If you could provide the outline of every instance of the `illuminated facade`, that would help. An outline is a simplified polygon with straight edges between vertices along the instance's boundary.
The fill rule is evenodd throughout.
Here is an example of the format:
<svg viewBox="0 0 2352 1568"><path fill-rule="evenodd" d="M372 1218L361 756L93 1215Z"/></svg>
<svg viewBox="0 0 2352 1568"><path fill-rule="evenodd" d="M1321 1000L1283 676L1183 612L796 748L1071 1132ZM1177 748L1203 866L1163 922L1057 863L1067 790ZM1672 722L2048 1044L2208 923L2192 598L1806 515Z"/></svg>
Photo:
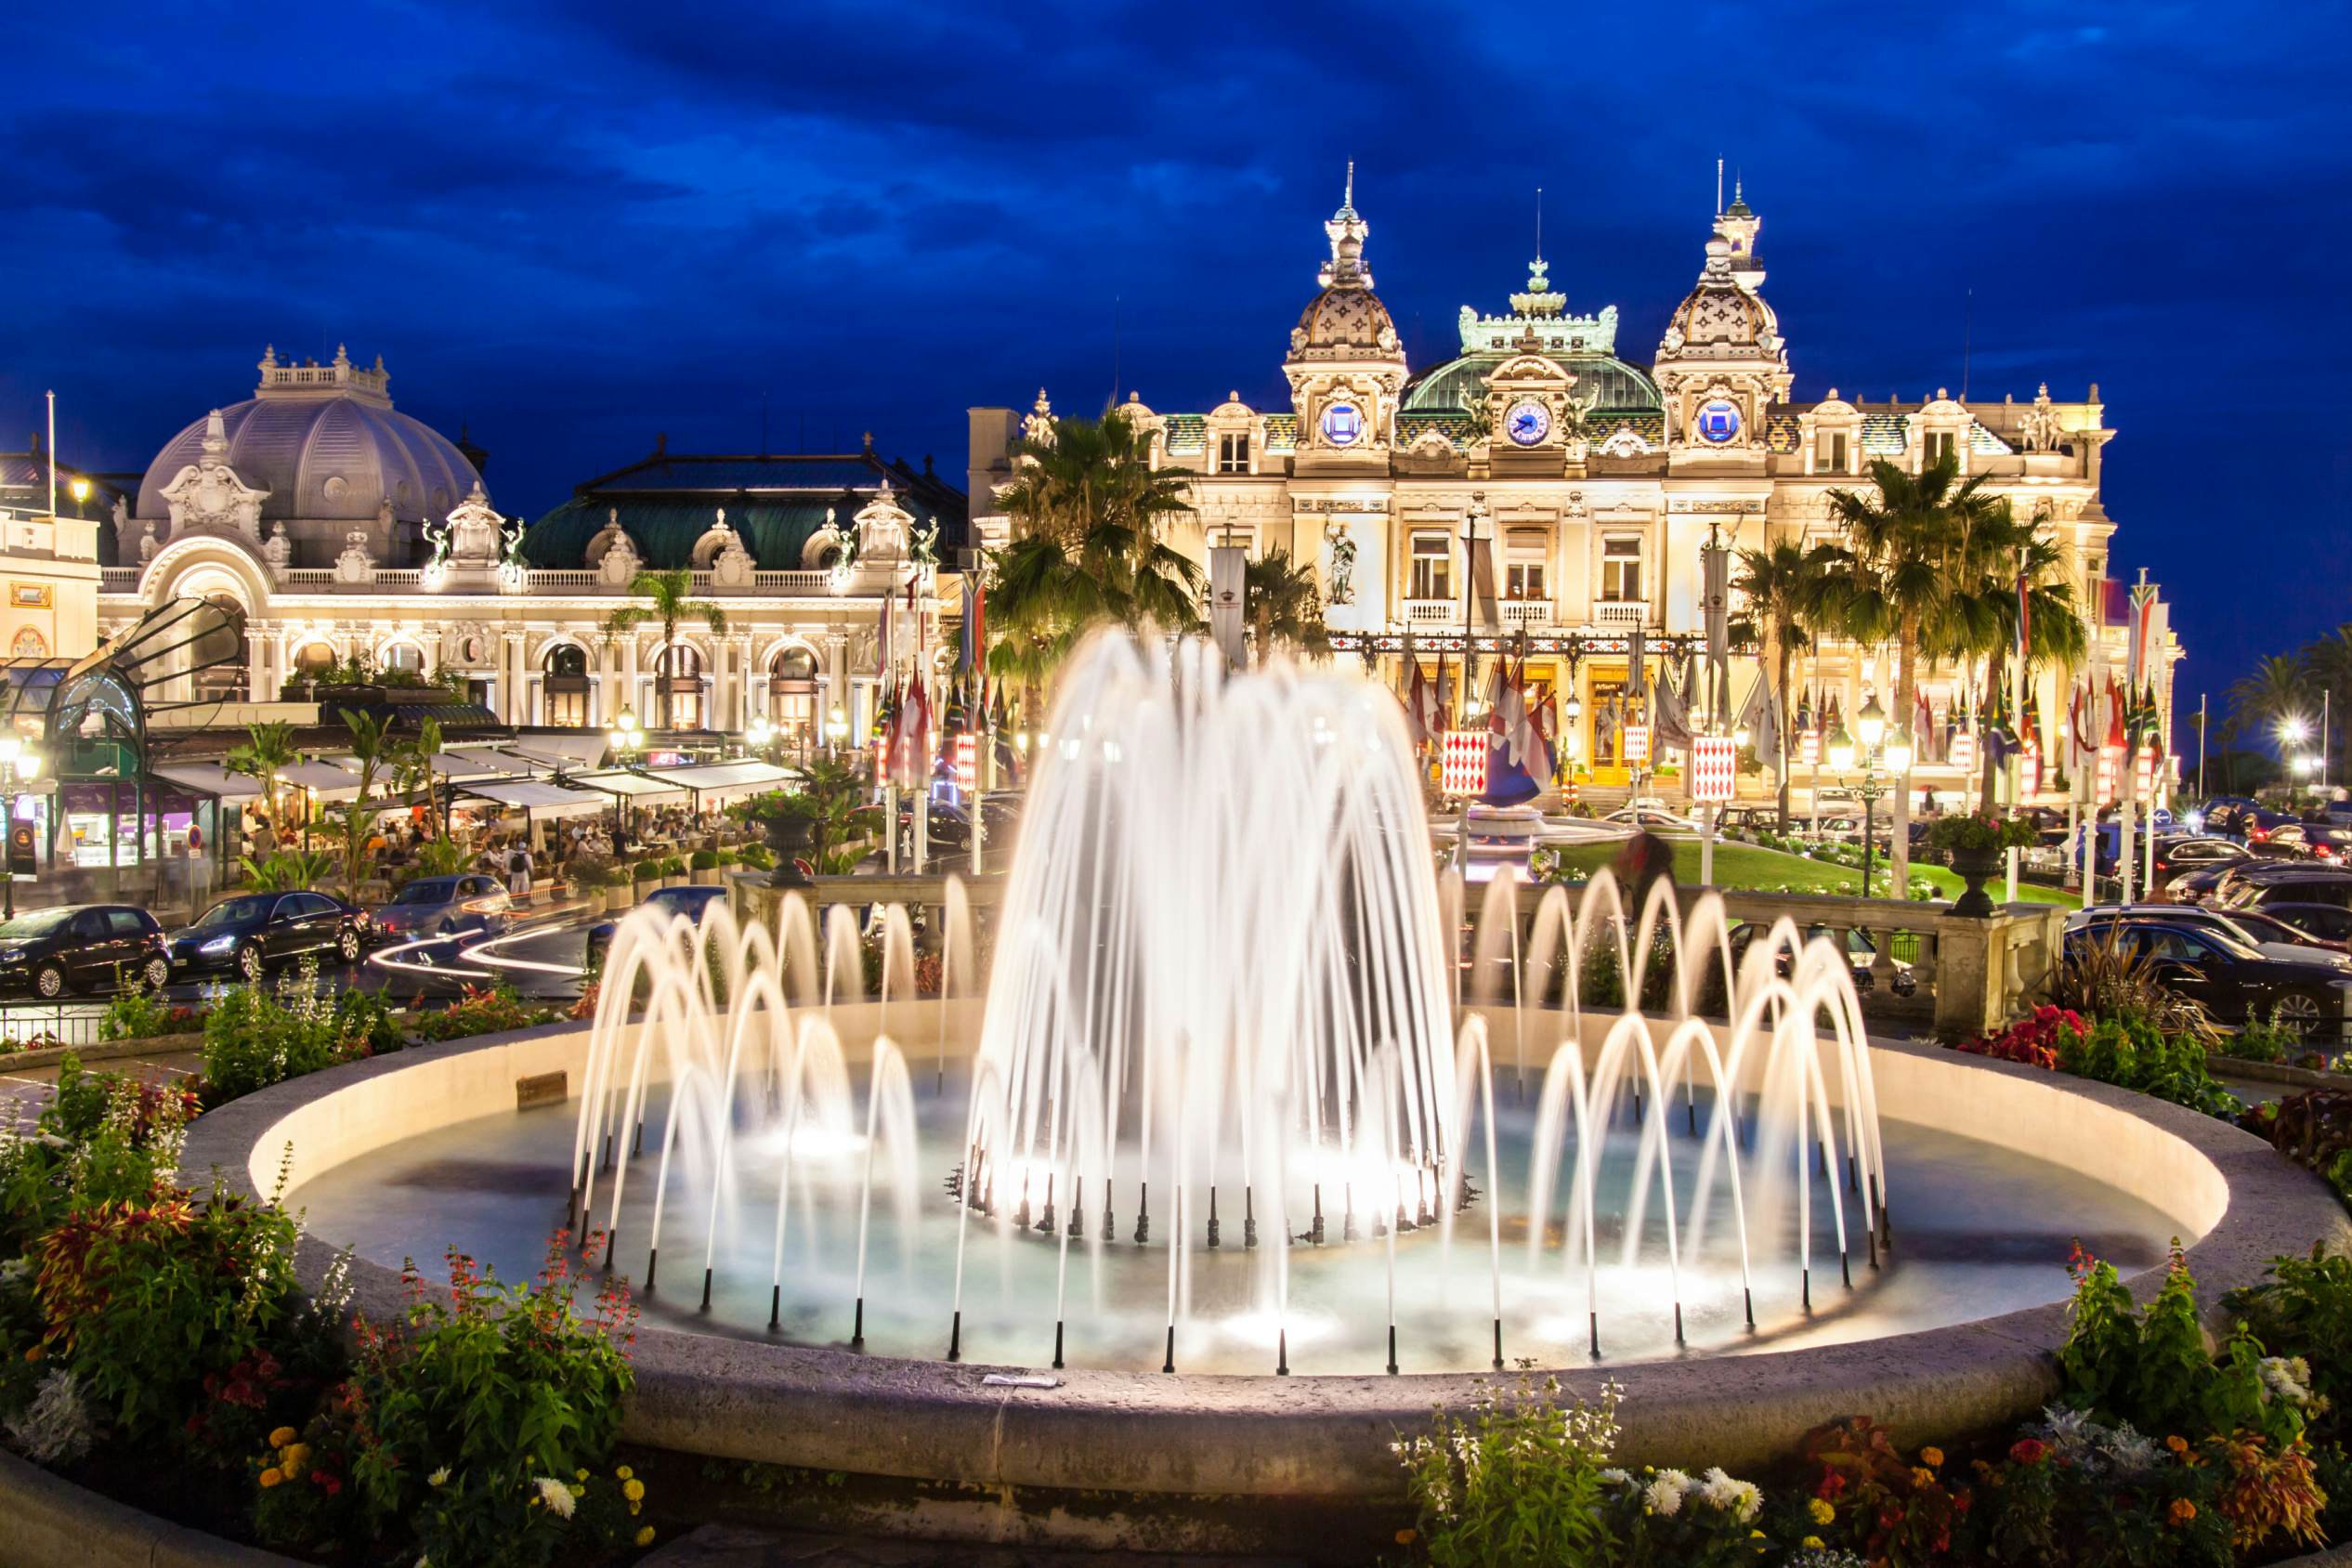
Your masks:
<svg viewBox="0 0 2352 1568"><path fill-rule="evenodd" d="M1130 395L1128 411L1153 437L1156 462L1193 472L1196 523L1176 542L1196 555L1221 542L1314 563L1336 638L1401 684L1406 634L1426 670L1465 635L1528 634L1530 677L1559 698L1565 747L1601 783L1623 781L1619 736L1608 716L1627 679L1627 636L1640 628L1653 655L1671 639L1704 637L1701 551L1711 536L1735 549L1830 534L1828 492L1867 487L1867 464L1881 457L1914 469L1948 451L2026 516L2047 516L2099 642L2121 665L2123 593L2106 576L2113 528L2098 499L2107 428L2096 385L2084 400L1955 400L1942 389L1919 401L1794 398L1788 345L1763 291L1759 216L1739 198L1716 216L1695 284L1666 322L1645 368L1619 356L1617 308L1575 314L1539 258L1500 315L1462 307L1457 357L1415 372L1374 286L1352 186L1326 226L1330 257L1291 333L1283 363L1290 406L1256 410L1234 396L1207 412L1158 412ZM1052 417L1043 392L1032 412L971 411L974 531L993 542L1008 529L982 501L1008 477L1011 443ZM1832 647L1813 664L1811 685L1854 713L1869 689L1892 704L1892 660ZM1948 667L1923 676L1933 727L1943 726L1964 677ZM1956 792L1964 769L1931 746L1914 772L1923 787ZM2055 740L2060 677L2044 672L2037 707ZM1491 581L1492 620L1472 591L1473 574ZM2163 660L2166 712L2174 644ZM1745 660L1733 696L1754 677Z"/></svg>

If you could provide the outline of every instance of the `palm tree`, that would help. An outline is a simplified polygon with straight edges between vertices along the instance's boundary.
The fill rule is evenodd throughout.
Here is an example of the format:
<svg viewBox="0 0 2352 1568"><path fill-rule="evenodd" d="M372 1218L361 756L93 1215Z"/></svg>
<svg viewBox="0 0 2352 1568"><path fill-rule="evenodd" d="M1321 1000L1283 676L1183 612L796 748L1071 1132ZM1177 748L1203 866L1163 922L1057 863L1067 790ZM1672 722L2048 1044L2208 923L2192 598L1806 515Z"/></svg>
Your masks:
<svg viewBox="0 0 2352 1568"><path fill-rule="evenodd" d="M443 748L443 733L437 720L427 717L420 720L417 735L393 751L388 760L394 790L405 797L422 791L425 797L428 826L438 827L438 777L433 765L433 759Z"/></svg>
<svg viewBox="0 0 2352 1568"><path fill-rule="evenodd" d="M2233 736L2242 737L2251 731L2274 731L2291 723L2306 722L2308 710L2308 680L2304 665L2293 656L2275 655L2263 658L2252 672L2234 682L2226 695L2229 707L2228 726Z"/></svg>
<svg viewBox="0 0 2352 1568"><path fill-rule="evenodd" d="M294 742L294 726L285 721L249 725L247 739L232 748L223 759L224 771L255 778L261 783L272 827L282 841L287 828L280 809L279 774L301 760L301 752Z"/></svg>
<svg viewBox="0 0 2352 1568"><path fill-rule="evenodd" d="M1023 683L1025 712L1039 713L1043 686L1085 632L1105 622L1181 632L1198 629L1204 580L1200 568L1164 542L1167 527L1192 513L1186 475L1152 467L1149 437L1117 409L1098 422L1061 419L1047 438L1024 440L1015 451L1016 478L999 493L999 503L1013 522L1016 539L997 556L989 609L991 673Z"/></svg>
<svg viewBox="0 0 2352 1568"><path fill-rule="evenodd" d="M1741 569L1735 584L1744 596L1750 637L1762 636L1778 678L1774 696L1784 752L1771 761L1778 781L1779 830L1789 830L1791 782L1785 747L1794 727L1793 674L1796 654L1812 645L1811 626L1829 602L1833 575L1846 559L1843 550L1823 542L1809 546L1785 537L1759 548L1739 551Z"/></svg>
<svg viewBox="0 0 2352 1568"><path fill-rule="evenodd" d="M1934 651L1966 660L1985 657L1989 689L2002 689L2007 659L2017 650L2019 580L2025 580L2027 603L2026 681L2036 664L2072 669L2087 653L2088 634L2075 602L2063 552L2045 529L2049 514L2041 508L2031 521L2018 522L2006 497L1980 515L1966 518L1951 561L1953 590ZM1982 800L1991 802L1996 771L1990 748L1982 754Z"/></svg>
<svg viewBox="0 0 2352 1568"><path fill-rule="evenodd" d="M1969 536L2007 506L2005 501L1984 492L1985 474L1958 482L1956 455L1947 455L1914 474L1884 458L1870 465L1875 494L1833 489L1828 497L1831 515L1847 531L1853 569L1840 574L1834 614L1840 630L1861 643L1893 643L1897 660L1892 722L1905 725L1914 704L1920 654L1960 640L1951 622L1955 610L1953 566L1968 546ZM1907 789L1895 791L1890 835L1891 891L1897 898L1907 895L1910 800Z"/></svg>
<svg viewBox="0 0 2352 1568"><path fill-rule="evenodd" d="M1330 641L1320 590L1311 568L1294 561L1287 551L1277 547L1246 564L1245 600L1256 636L1259 663L1267 662L1278 644L1317 660L1329 656Z"/></svg>
<svg viewBox="0 0 2352 1568"><path fill-rule="evenodd" d="M2311 683L2330 697L2323 709L2337 734L2330 738L2332 758L2352 757L2352 623L2347 623L2305 646L2298 656Z"/></svg>
<svg viewBox="0 0 2352 1568"><path fill-rule="evenodd" d="M344 708L338 712L351 733L350 752L359 768L359 786L353 800L343 807L341 826L346 876L346 896L355 897L363 872L366 849L380 804L371 800L379 775L399 768L399 743L390 736L388 722L377 715Z"/></svg>
<svg viewBox="0 0 2352 1568"><path fill-rule="evenodd" d="M716 604L692 599L692 571L683 568L641 570L630 584L629 592L648 600L647 604L618 606L607 618L602 628L606 648L609 649L618 638L640 624L658 621L661 630L661 656L657 667L660 728L671 729L672 699L668 685L669 659L680 622L699 619L713 635L723 634L728 626L725 610Z"/></svg>

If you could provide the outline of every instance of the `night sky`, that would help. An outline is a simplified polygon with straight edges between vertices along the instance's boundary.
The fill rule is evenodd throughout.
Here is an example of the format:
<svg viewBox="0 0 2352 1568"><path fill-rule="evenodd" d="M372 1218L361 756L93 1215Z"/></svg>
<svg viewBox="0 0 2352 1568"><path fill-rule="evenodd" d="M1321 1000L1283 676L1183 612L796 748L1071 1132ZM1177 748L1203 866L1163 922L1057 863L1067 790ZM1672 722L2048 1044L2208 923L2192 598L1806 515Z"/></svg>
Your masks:
<svg viewBox="0 0 2352 1568"><path fill-rule="evenodd" d="M1977 397L2104 394L2117 570L2149 567L2189 646L2184 708L2265 652L2352 617L2345 369L2352 359L2352 98L2345 4L1547 7L828 6L50 6L13 13L0 122L10 220L0 272L0 434L18 448L54 385L65 459L137 470L184 421L252 393L259 354L385 356L399 408L487 447L493 501L534 516L668 433L674 450L751 450L782 451L878 447L961 475L967 405L1028 402L1043 383L1062 412L1096 412L1116 385L1163 410L1209 408L1231 387L1260 407L1285 406L1279 365L1352 157L1373 272L1418 369L1452 356L1459 305L1501 310L1534 246L1534 188L1545 187L1543 246L1574 311L1620 306L1620 354L1642 365L1702 260L1718 155L1743 174L1801 398L1954 392Z"/></svg>

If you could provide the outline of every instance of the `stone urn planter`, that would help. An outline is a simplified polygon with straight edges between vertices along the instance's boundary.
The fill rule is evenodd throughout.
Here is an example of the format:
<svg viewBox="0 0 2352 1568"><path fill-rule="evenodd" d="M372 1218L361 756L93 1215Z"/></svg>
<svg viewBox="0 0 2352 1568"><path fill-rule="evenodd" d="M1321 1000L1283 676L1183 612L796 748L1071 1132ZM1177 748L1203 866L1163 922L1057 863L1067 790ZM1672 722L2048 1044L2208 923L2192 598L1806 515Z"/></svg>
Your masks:
<svg viewBox="0 0 2352 1568"><path fill-rule="evenodd" d="M696 885L718 885L721 881L721 870L717 868L690 869L689 877L692 883Z"/></svg>
<svg viewBox="0 0 2352 1568"><path fill-rule="evenodd" d="M1996 906L1982 885L2001 870L2003 852L1993 848L1960 849L1952 851L1951 869L1965 883L1965 891L1953 904L1952 914L1980 918L1990 917L1996 912Z"/></svg>
<svg viewBox="0 0 2352 1568"><path fill-rule="evenodd" d="M634 901L642 902L663 885L659 878L651 880L638 880L634 882Z"/></svg>
<svg viewBox="0 0 2352 1568"><path fill-rule="evenodd" d="M765 819L764 827L767 845L776 856L777 864L769 875L769 885L776 887L804 887L812 885L811 879L803 873L796 862L813 856L816 824L804 818L777 817Z"/></svg>
<svg viewBox="0 0 2352 1568"><path fill-rule="evenodd" d="M607 914L618 914L631 908L634 901L634 888L631 883L606 886L602 891L602 908Z"/></svg>

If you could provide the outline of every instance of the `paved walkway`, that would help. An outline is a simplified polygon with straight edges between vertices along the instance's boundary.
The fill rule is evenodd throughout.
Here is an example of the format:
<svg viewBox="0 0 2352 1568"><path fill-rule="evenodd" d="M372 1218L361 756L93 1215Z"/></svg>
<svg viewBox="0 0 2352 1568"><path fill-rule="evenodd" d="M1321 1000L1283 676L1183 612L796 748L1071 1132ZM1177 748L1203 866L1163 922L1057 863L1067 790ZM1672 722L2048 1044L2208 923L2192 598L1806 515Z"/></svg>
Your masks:
<svg viewBox="0 0 2352 1568"><path fill-rule="evenodd" d="M1052 1548L893 1538L864 1537L708 1524L673 1542L660 1547L641 1561L642 1568L1300 1568L1296 1560L1060 1550Z"/></svg>
<svg viewBox="0 0 2352 1568"><path fill-rule="evenodd" d="M0 1125L29 1130L54 1094L58 1072L57 1065L10 1068L5 1056L0 1056ZM202 1069L198 1052L177 1052L114 1059L91 1065L91 1070L123 1073L146 1081L196 1078Z"/></svg>

